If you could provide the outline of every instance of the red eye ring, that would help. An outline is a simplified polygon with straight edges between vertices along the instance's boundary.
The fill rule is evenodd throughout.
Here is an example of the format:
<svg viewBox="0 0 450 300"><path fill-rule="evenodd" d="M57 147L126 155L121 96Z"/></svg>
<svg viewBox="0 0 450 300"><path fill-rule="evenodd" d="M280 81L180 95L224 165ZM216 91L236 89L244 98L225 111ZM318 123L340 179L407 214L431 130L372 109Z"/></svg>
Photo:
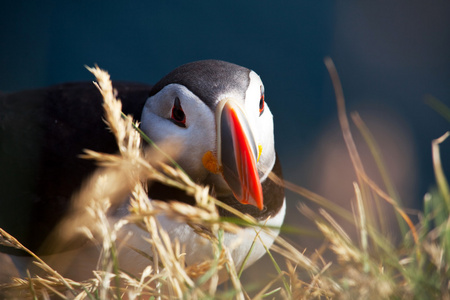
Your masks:
<svg viewBox="0 0 450 300"><path fill-rule="evenodd" d="M186 127L185 122L186 124L186 116L182 108L180 100L178 97L176 97L172 108L171 115L171 121L178 126L182 127Z"/></svg>
<svg viewBox="0 0 450 300"><path fill-rule="evenodd" d="M259 112L261 116L264 110L265 105L265 101L264 98L265 98L264 94L261 94L261 96L259 104Z"/></svg>

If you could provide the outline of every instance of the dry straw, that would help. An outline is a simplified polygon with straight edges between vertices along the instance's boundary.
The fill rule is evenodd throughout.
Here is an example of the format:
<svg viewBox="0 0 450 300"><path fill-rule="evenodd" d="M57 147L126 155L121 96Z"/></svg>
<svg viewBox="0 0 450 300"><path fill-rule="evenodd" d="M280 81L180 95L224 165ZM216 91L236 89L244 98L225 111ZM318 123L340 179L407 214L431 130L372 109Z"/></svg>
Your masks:
<svg viewBox="0 0 450 300"><path fill-rule="evenodd" d="M167 149L154 146L150 152L144 152L141 143L141 134L130 116L124 116L121 110L121 102L117 99L108 74L97 67L88 69L97 77L97 86L104 99L105 121L116 138L119 153L114 155L85 151L85 158L94 160L106 168L94 176L74 198L74 212L59 229L71 238L82 233L94 242L100 241L103 259L89 281L79 282L65 278L4 231L0 230L0 244L28 251L35 259L36 264L42 271L40 276L35 275L24 278L15 278L9 283L0 286L0 296L15 299L46 299L50 297L68 299L248 299L276 298L297 299L449 299L450 275L450 198L448 185L440 161L439 146L449 134L433 142L433 156L438 188L426 195L419 223L414 225L402 206L391 182L376 144L368 129L356 113L352 118L365 138L376 160L384 181L386 192L367 176L352 136L345 108L344 97L337 73L331 60L326 58L325 63L330 73L336 93L339 120L357 178L353 185L355 193L353 213L312 192L284 181L272 174L269 178L321 206L317 213L304 204L299 207L300 212L313 221L324 238L324 245L307 257L304 250L291 244L281 237L277 238L271 250L266 249L274 265L273 279L250 294L240 280L242 269L236 270L229 250L223 243L223 232L236 232L243 223L258 230L269 230L258 225L254 219L227 206L211 196L208 188L196 184L169 157ZM177 242L172 242L156 218L160 213L189 224L199 233L211 241L214 251L214 258L197 265L187 266L184 261L184 249ZM152 256L137 249L133 250L148 259L148 264L139 278L120 270L117 253L126 245L126 237L119 236L121 229L129 225L138 226L149 233L148 241ZM190 206L182 203L148 202L145 183L150 179L181 189L196 199L197 206ZM375 201L386 201L398 215L399 227L406 237L399 246L384 236L384 228L374 221L383 217L367 210L368 205ZM122 205L123 193L130 195L129 214L112 222L108 217L108 209ZM359 231L359 240L353 241L335 218L336 215ZM223 221L217 212L216 205L234 212L241 222ZM216 287L224 273L230 278L226 288ZM330 249L335 259L328 263L323 256ZM283 257L282 262L276 261L271 251L276 252Z"/></svg>

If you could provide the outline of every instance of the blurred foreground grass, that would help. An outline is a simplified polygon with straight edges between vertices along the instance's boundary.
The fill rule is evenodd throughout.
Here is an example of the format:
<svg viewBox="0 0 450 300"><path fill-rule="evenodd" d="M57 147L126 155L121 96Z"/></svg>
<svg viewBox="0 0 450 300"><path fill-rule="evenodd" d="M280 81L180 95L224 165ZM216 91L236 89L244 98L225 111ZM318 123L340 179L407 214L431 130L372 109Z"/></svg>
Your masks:
<svg viewBox="0 0 450 300"><path fill-rule="evenodd" d="M99 89L104 97L105 118L116 138L120 151L119 155L108 155L87 151L85 156L111 168L126 169L127 179L133 183L130 215L112 224L106 220L106 210L111 204L106 196L94 201L88 190L82 202L88 206L88 214L95 217L96 236L103 248L102 263L90 280L79 282L63 277L6 232L0 229L0 243L30 252L44 275L15 278L9 283L0 285L0 296L12 299L45 299L50 297L65 299L164 299L169 298L192 299L265 299L450 299L450 195L448 182L441 167L439 145L449 136L448 132L431 143L437 187L424 196L423 211L419 213L417 224L413 224L391 183L377 144L358 114L352 114L353 121L365 139L377 163L384 186L378 186L367 176L352 137L339 78L330 59L325 60L336 92L339 121L357 179L354 185L353 211L347 211L333 202L305 189L281 180L272 175L272 179L319 205L319 210L313 211L305 203L299 206L300 212L313 221L327 241L312 257L306 257L302 252L279 236L268 253L277 272L270 283L249 293L239 280L243 270L237 270L223 242L223 232L237 230L237 226L252 226L257 230L262 230L252 218L235 212L242 219L238 221L220 219L215 205L224 205L208 195L208 188L199 186L190 180L177 166L156 168L145 159L140 146L141 138L130 117L122 117L120 101L116 99L107 73L97 68L89 69L97 78ZM214 244L215 258L195 266L185 266L181 247L170 240L155 218L159 214L165 214L187 222L202 232ZM116 238L119 229L130 223L148 231L152 238L148 243L154 255L140 277L135 277L121 270L117 258L117 252L121 246ZM148 202L143 182L149 178L179 188L196 197L197 207L174 203ZM403 237L400 243L391 240L388 229L383 225L383 210L379 208L387 203L396 212L399 229ZM353 241L332 215L357 228L358 239ZM227 288L216 288L224 271L230 279ZM322 254L326 248L331 249L336 259L327 262ZM284 262L277 262L270 252L278 252L283 258ZM92 227L87 233L94 236ZM103 186L105 191L111 187Z"/></svg>

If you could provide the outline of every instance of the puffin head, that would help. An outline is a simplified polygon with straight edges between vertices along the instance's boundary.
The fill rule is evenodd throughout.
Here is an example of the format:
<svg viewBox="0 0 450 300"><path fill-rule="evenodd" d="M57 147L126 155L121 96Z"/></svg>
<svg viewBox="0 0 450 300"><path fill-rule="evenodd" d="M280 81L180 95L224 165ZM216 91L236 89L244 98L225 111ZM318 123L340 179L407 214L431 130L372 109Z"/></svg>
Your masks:
<svg viewBox="0 0 450 300"><path fill-rule="evenodd" d="M152 89L144 107L141 118L141 127L145 134L157 144L166 140L175 141L177 146L177 162L194 181L212 186L218 198L232 196L241 203L255 206L260 210L264 209L263 194L261 184L267 177L275 162L275 156L272 114L264 98L264 86L259 76L252 70L227 62L215 60L204 60L190 63L180 66L161 79Z"/></svg>

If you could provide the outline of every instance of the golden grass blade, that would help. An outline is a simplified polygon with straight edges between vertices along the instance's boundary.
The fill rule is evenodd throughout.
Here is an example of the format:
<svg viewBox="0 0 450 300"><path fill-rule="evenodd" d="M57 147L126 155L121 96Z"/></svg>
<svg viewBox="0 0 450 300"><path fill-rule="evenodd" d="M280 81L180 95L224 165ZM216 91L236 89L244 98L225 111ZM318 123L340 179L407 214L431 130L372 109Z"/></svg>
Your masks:
<svg viewBox="0 0 450 300"><path fill-rule="evenodd" d="M235 294L236 299L243 300L245 299L242 286L237 274L235 267L230 251L226 251L226 255L227 259L226 265L229 276L235 291L236 291L236 296Z"/></svg>
<svg viewBox="0 0 450 300"><path fill-rule="evenodd" d="M56 295L61 299L68 300L69 298L50 285L45 282L46 281L41 281L40 284L44 286L47 290L51 291L52 293Z"/></svg>
<svg viewBox="0 0 450 300"><path fill-rule="evenodd" d="M320 206L330 210L337 214L349 222L353 222L352 214L345 209L329 200L305 188L296 185L286 180L279 178L275 173L271 172L269 176L270 179L279 185L284 187L298 194L315 203L320 205Z"/></svg>
<svg viewBox="0 0 450 300"><path fill-rule="evenodd" d="M401 205L400 198L396 189L393 185L388 172L385 166L384 160L382 154L378 145L374 137L367 126L361 118L358 113L354 112L351 115L353 121L359 130L368 146L375 161L382 178L384 184L391 198L397 203Z"/></svg>
<svg viewBox="0 0 450 300"><path fill-rule="evenodd" d="M24 251L34 258L39 264L42 269L46 272L58 279L58 281L62 283L73 295L76 295L75 289L71 285L66 279L53 269L39 257L33 252L27 248L23 245L16 239L1 228L0 228L0 243L6 246L11 245L16 248ZM1 242L2 241L6 241L5 243Z"/></svg>
<svg viewBox="0 0 450 300"><path fill-rule="evenodd" d="M370 267L369 267L368 259L369 260L368 254L369 256L368 249L368 239L366 215L364 207L364 203L362 197L358 184L354 181L354 186L356 198L356 201L358 210L359 222L358 222L360 230L361 246L363 254L363 269L365 273L369 272Z"/></svg>
<svg viewBox="0 0 450 300"><path fill-rule="evenodd" d="M407 224L409 228L411 231L415 244L418 245L419 241L418 234L417 236L417 231L412 221L403 209L397 205L397 202L393 199L377 186L377 184L370 179L366 174L361 174L361 178L363 179L366 184L382 198L392 205L395 209L400 215Z"/></svg>
<svg viewBox="0 0 450 300"><path fill-rule="evenodd" d="M312 274L316 274L319 270L316 264L312 262L312 261L296 248L284 239L282 237L278 237L275 242L276 242L271 248L271 250L280 254L291 261L300 266L307 272Z"/></svg>
<svg viewBox="0 0 450 300"><path fill-rule="evenodd" d="M363 188L363 183L362 179L381 196L390 202L405 221L409 227L413 235L415 243L418 244L418 237L414 226L411 220L395 200L388 196L380 189L376 185L367 175L365 172L350 130L350 126L348 120L345 108L345 103L341 83L334 64L328 56L325 60L325 64L331 77L336 96L337 105L338 107L338 116L341 126L344 138L346 144L361 188Z"/></svg>
<svg viewBox="0 0 450 300"><path fill-rule="evenodd" d="M182 168L171 156L167 154L167 152L162 149L147 136L139 127L137 123L132 122L132 125L134 129L138 132L143 140L144 140L155 149L161 153L170 163L178 169L182 171L183 171L187 177L188 176L187 174ZM122 114L121 114L124 119L129 119L130 117L125 115L122 111Z"/></svg>
<svg viewBox="0 0 450 300"><path fill-rule="evenodd" d="M42 262L37 263L39 267L49 272L49 277L16 279L13 289L24 292L32 298L55 296L82 299L122 298L135 299L210 299L229 296L239 299L250 299L240 281L243 268L237 271L229 250L223 243L223 232L228 231L233 232L240 227L250 226L258 232L270 229L212 197L208 188L199 186L177 166L160 165L152 160L153 153L142 153L140 145L145 136L139 134L138 124L134 124L132 118L121 113L121 105L107 75L97 67L90 69L99 78L97 86L105 99L105 119L115 136L121 155L107 155L86 150L85 157L96 160L102 166L125 173L130 185L126 187L132 195L130 202L129 216L107 225L105 211L111 200L91 203L91 214L98 220L102 246L105 252L102 270L96 271L94 279L84 282L76 282L66 279L66 284ZM448 270L450 218L436 211L443 203L448 208L448 201L430 194L425 199L425 215L420 225L420 241L414 225L396 199L393 187L388 187L389 181L387 174L385 181L387 193L374 183L365 172L350 131L350 127L345 110L344 97L337 73L330 59L325 59L336 91L339 118L346 144L358 179L354 186L356 201L355 215L332 202L310 191L278 178L274 173L269 177L278 184L290 189L320 206L319 213L315 212L303 205L300 210L315 223L326 239L321 249L315 252L312 259L281 237L277 238L270 251L266 249L278 274L273 280L256 292L255 299L280 296L289 299L355 299L375 297L385 299L394 297L407 299L427 291L436 296L448 297ZM213 247L213 259L194 266L186 266L182 247L176 241L172 241L157 221L160 214L190 224L192 228L211 242ZM126 247L126 240L116 240L116 235L123 224L136 225L148 232L152 238L146 239L152 257L140 278L125 273L118 268L117 252ZM372 222L371 213L367 208L372 197L378 197L391 204L409 227L415 243L399 250ZM179 203L149 202L144 183L148 178L183 190L196 199L197 206L189 206ZM448 195L448 184L443 172L439 155L439 144L446 138L442 137L433 142L433 159L437 181L442 194ZM359 231L360 243L353 241L347 233L347 227L337 222L333 215L341 216ZM231 280L230 290L221 294L217 286L220 270L227 272ZM369 143L374 142L369 131L358 115L352 114L353 120ZM22 245L0 229L0 243L22 249ZM224 208L236 214L242 221L219 217L216 206ZM271 251L281 254L287 261L287 271L271 256ZM336 263L326 262L327 246L335 253ZM150 257L144 250L135 249L135 254ZM379 151L377 144L370 146L375 157ZM106 188L100 176L98 189ZM94 239L96 232L88 230ZM103 193L101 198L112 198ZM423 251L423 257L414 254ZM66 295L69 289L73 295Z"/></svg>
<svg viewBox="0 0 450 300"><path fill-rule="evenodd" d="M351 114L352 119L354 123L357 127L359 131L362 135L365 141L368 146L374 160L379 171L383 182L388 193L392 199L396 202L397 206L401 206L401 200L399 195L397 191L393 185L388 172L385 166L383 157L378 145L375 139L369 129L366 125L361 118L357 112ZM396 216L402 235L405 235L407 231L405 224L401 221L403 217L396 211ZM380 223L383 224L382 220ZM379 213L381 216L381 211Z"/></svg>
<svg viewBox="0 0 450 300"><path fill-rule="evenodd" d="M439 144L443 143L450 135L450 132L447 132L439 138L432 141L432 151L433 165L438 188L441 194L444 199L448 211L450 211L450 192L449 185L442 168L441 159L440 155Z"/></svg>
<svg viewBox="0 0 450 300"><path fill-rule="evenodd" d="M345 106L345 100L340 79L335 66L330 57L326 57L324 61L330 75L335 93L337 105L338 114L338 118L340 123L343 135L352 163L355 169L355 172L358 177L360 173L365 173L362 162L359 155L351 133L350 127L347 116Z"/></svg>
<svg viewBox="0 0 450 300"><path fill-rule="evenodd" d="M34 286L32 283L31 276L29 270L27 270L27 275L29 283L30 293L31 291L31 297L34 299L32 300L36 300L38 299L36 293Z"/></svg>
<svg viewBox="0 0 450 300"><path fill-rule="evenodd" d="M281 290L281 287L275 289L269 292L267 292L272 286L273 284L279 280L280 280L281 277L285 275L286 274L280 273L279 273L277 277L276 277L267 284L260 292L256 294L253 298L255 300L264 299L262 298L268 297L276 293Z"/></svg>

